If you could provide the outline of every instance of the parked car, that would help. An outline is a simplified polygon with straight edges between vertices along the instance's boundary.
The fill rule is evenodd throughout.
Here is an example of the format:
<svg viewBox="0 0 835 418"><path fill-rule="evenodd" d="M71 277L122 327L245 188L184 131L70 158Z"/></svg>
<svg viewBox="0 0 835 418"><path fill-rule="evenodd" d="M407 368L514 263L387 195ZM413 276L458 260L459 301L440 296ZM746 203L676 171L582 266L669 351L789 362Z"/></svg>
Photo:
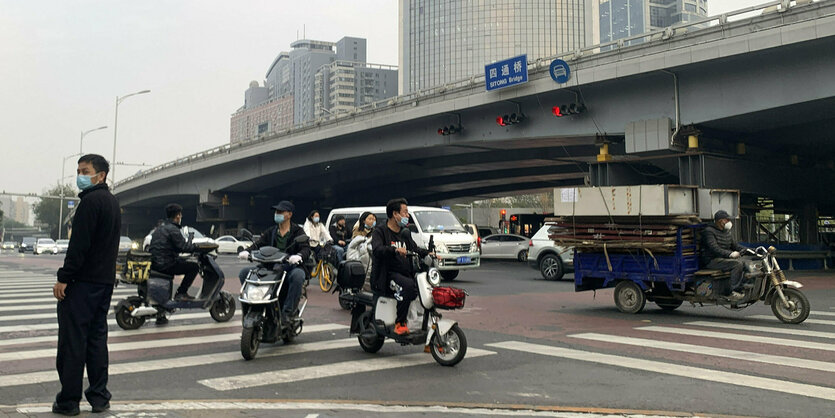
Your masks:
<svg viewBox="0 0 835 418"><path fill-rule="evenodd" d="M218 246L217 253L231 253L236 254L242 251L252 245L252 241L243 240L239 240L234 237L230 235L227 235L216 238L215 242Z"/></svg>
<svg viewBox="0 0 835 418"><path fill-rule="evenodd" d="M430 236L434 237L436 252L441 258L436 266L445 280L452 280L456 278L461 270L472 269L480 267L480 256L477 246L477 242L466 230L452 212L447 209L417 206L409 206L410 220L408 227L416 244L420 247L427 248ZM332 224L334 215L343 215L346 219L346 225L353 225L364 211L368 211L376 215L378 226L387 220L384 205L375 207L361 207L333 209L328 216L327 225Z"/></svg>
<svg viewBox="0 0 835 418"><path fill-rule="evenodd" d="M493 234L482 239L481 245L482 251L482 258L505 259L515 259L521 262L527 261L528 256L529 242L528 238L520 235L510 234Z"/></svg>
<svg viewBox="0 0 835 418"><path fill-rule="evenodd" d="M66 253L68 249L69 240L67 239L61 239L56 241L56 246L57 248L59 253Z"/></svg>
<svg viewBox="0 0 835 418"><path fill-rule="evenodd" d="M134 243L132 241L129 237L125 236L120 236L120 239L118 248L118 252L121 253L125 253L132 249L135 249Z"/></svg>
<svg viewBox="0 0 835 418"><path fill-rule="evenodd" d="M4 241L2 244L2 249L14 249L17 247L17 243L12 241Z"/></svg>
<svg viewBox="0 0 835 418"><path fill-rule="evenodd" d="M557 245L553 240L548 237L549 233L548 231L554 223L545 223L529 241L528 258L528 262L529 266L540 271L543 278L547 280L560 280L567 271L573 271L573 260L574 252L572 247L562 247Z"/></svg>
<svg viewBox="0 0 835 418"><path fill-rule="evenodd" d="M19 247L19 251L20 253L24 253L28 251L32 252L34 249L36 242L37 244L37 239L33 237L24 237Z"/></svg>
<svg viewBox="0 0 835 418"><path fill-rule="evenodd" d="M55 241L49 238L38 238L33 250L34 255L49 253L54 254L58 254L58 249L56 245Z"/></svg>
<svg viewBox="0 0 835 418"><path fill-rule="evenodd" d="M488 236L499 233L498 229L494 227L486 226L477 226L478 234L482 239L486 238Z"/></svg>
<svg viewBox="0 0 835 418"><path fill-rule="evenodd" d="M188 234L194 232L192 243L216 243L213 239L207 237L194 228L186 226L182 226L181 231L185 239L188 240ZM145 236L142 247L145 252L149 251L150 244L153 233L155 229L153 229Z"/></svg>

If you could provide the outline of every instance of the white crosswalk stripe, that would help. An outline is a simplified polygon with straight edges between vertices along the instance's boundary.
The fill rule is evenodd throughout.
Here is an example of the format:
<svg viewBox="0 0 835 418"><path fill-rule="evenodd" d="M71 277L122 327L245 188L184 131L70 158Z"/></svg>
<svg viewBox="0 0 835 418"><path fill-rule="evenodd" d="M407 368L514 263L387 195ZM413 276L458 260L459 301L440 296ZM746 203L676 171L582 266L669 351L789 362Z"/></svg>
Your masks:
<svg viewBox="0 0 835 418"><path fill-rule="evenodd" d="M177 333L202 330L219 330L227 328L234 328L240 330L240 325L236 320L222 323L212 322L200 324L195 324L171 326L145 327L133 330L108 331L108 339L116 338L169 333ZM12 339L0 340L0 346L27 345L50 343L57 343L57 335L49 335L47 336L14 338Z"/></svg>
<svg viewBox="0 0 835 418"><path fill-rule="evenodd" d="M824 320L808 318L803 323L810 324L831 325L835 325L835 320ZM748 318L761 319L774 319L774 316L764 315L753 315Z"/></svg>
<svg viewBox="0 0 835 418"><path fill-rule="evenodd" d="M688 378L772 391L835 401L835 388L814 385L736 373L670 363L580 350L514 341L485 344L490 347L594 363L615 367L646 371Z"/></svg>
<svg viewBox="0 0 835 418"><path fill-rule="evenodd" d="M835 316L835 312L816 311L811 311L810 313L811 315L828 316Z"/></svg>
<svg viewBox="0 0 835 418"><path fill-rule="evenodd" d="M25 298L42 297L45 295L52 295L52 287L38 290L37 291L31 290L19 292L0 292L0 298L4 298L10 300L14 300L17 298ZM118 289L113 292L114 297L120 296L118 297L133 295L137 294L136 289Z"/></svg>
<svg viewBox="0 0 835 418"><path fill-rule="evenodd" d="M648 326L636 328L637 330L658 332L702 337L733 340L743 342L753 342L790 347L814 349L828 351L835 351L835 344L830 344L799 340L768 337L709 331L660 326Z"/></svg>
<svg viewBox="0 0 835 418"><path fill-rule="evenodd" d="M31 305L31 304L12 306L0 306L0 312L10 312L31 311L35 311L50 310L55 311L56 307L56 303L50 303L52 304L47 304ZM111 303L111 306L118 304L118 300L114 299ZM53 297L53 302L58 302L54 299Z"/></svg>
<svg viewBox="0 0 835 418"><path fill-rule="evenodd" d="M9 326L0 326L0 333L46 330L57 330L58 326L57 321L56 322L40 324L13 325ZM209 312L199 312L197 313L190 313L184 314L176 313L169 318L170 321L175 321L195 319L204 319L209 318ZM112 319L108 320L108 325L116 325L116 321Z"/></svg>
<svg viewBox="0 0 835 418"><path fill-rule="evenodd" d="M367 360L342 362L284 370L270 371L266 372L201 380L197 382L219 391L224 391L293 382L330 377L407 367L433 363L434 359L423 352L398 356L377 358ZM472 358L495 354L495 352L481 349L469 348L467 352L467 358Z"/></svg>
<svg viewBox="0 0 835 418"><path fill-rule="evenodd" d="M820 338L835 339L835 333L808 330L791 328L773 327L747 325L732 323L727 323L707 321L695 321L685 323L685 325L689 325L727 329L758 332L772 333Z"/></svg>

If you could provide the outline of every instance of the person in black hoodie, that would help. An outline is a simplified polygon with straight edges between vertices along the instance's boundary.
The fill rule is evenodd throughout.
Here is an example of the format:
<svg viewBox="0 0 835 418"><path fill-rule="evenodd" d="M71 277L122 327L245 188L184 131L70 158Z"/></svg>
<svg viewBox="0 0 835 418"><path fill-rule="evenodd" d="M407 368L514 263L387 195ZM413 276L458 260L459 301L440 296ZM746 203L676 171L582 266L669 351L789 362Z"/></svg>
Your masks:
<svg viewBox="0 0 835 418"><path fill-rule="evenodd" d="M299 236L306 236L302 227L292 222L292 217L295 207L290 201L282 201L273 207L274 211L274 220L276 224L263 231L258 240L245 250L239 253L239 258L247 261L251 252L265 246L271 246L277 248L281 251L290 254L287 260L291 267L287 275L287 293L283 302L283 312L287 318L294 318L297 314L296 310L298 302L301 296L304 282L307 276L307 271L302 263L310 257L311 251L308 238L295 242ZM249 274L251 267L246 267L240 271L239 276L242 286Z"/></svg>
<svg viewBox="0 0 835 418"><path fill-rule="evenodd" d="M729 214L723 210L718 210L714 216L714 223L708 225L701 233L701 263L705 268L731 272L730 287L728 296L730 300L740 300L744 297L743 286L744 269L745 265L741 258L742 252L747 248L737 243L730 232L732 227Z"/></svg>
<svg viewBox="0 0 835 418"><path fill-rule="evenodd" d="M78 195L81 199L73 218L73 229L64 263L57 273L57 281L52 290L57 301L58 337L56 365L61 387L52 406L52 412L64 415L78 415L82 391L85 365L90 386L84 393L94 412L102 412L110 408L111 394L106 387L108 379L107 317L115 281L115 270L121 227L120 206L105 184L110 165L101 155L89 154L78 159L77 186L83 191Z"/></svg>
<svg viewBox="0 0 835 418"><path fill-rule="evenodd" d="M411 264L406 256L407 251L415 252L422 258L430 253L426 250L418 247L407 228L409 221L409 215L407 201L402 198L390 200L386 206L387 222L376 227L372 233L372 287L376 292L387 293L389 289L398 291L402 298L397 303L396 313L395 333L399 335L408 334L407 317L410 303L417 297L417 290L413 277L414 272Z"/></svg>
<svg viewBox="0 0 835 418"><path fill-rule="evenodd" d="M192 253L195 249L194 245L186 241L181 231L182 211L182 206L173 203L167 205L165 209L168 220L153 231L149 251L151 253L152 269L169 275L184 275L183 279L176 292L175 299L188 301L195 299L187 294L188 290L194 281L199 271L198 263L185 261L178 256L182 253ZM162 316L157 318L157 324L162 324L168 321Z"/></svg>

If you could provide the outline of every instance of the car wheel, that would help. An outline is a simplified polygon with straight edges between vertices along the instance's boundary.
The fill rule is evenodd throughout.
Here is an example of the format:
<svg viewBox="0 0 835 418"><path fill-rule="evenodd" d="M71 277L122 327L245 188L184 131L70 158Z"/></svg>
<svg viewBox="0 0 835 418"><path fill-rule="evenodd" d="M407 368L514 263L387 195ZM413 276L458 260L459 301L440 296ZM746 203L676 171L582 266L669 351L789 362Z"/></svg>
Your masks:
<svg viewBox="0 0 835 418"><path fill-rule="evenodd" d="M550 281L560 280L565 274L561 259L555 254L546 254L539 259L539 269L542 276L545 280L552 280Z"/></svg>
<svg viewBox="0 0 835 418"><path fill-rule="evenodd" d="M526 250L522 250L524 251L520 251L517 255L517 260L520 262L524 262L526 261L528 256L528 251Z"/></svg>
<svg viewBox="0 0 835 418"><path fill-rule="evenodd" d="M451 281L455 279L459 274L459 270L443 270L445 271L440 271L441 277L442 275L443 280L447 281Z"/></svg>

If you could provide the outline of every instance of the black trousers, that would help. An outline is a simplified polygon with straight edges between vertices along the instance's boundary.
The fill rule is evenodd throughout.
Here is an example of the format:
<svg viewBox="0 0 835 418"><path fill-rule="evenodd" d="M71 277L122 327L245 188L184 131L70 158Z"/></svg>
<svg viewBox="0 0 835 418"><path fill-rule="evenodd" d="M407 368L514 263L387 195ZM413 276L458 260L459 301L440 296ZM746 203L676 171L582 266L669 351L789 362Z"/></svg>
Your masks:
<svg viewBox="0 0 835 418"><path fill-rule="evenodd" d="M417 289L413 278L394 272L388 273L389 283L393 281L402 288L400 294L403 300L397 302L396 312L396 322L405 323L407 319L410 303L416 299L417 295Z"/></svg>
<svg viewBox="0 0 835 418"><path fill-rule="evenodd" d="M735 259L725 258L713 258L706 266L707 269L714 269L726 272L730 271L730 282L728 292L742 290L744 269L745 269L744 258Z"/></svg>
<svg viewBox="0 0 835 418"><path fill-rule="evenodd" d="M111 395L107 388L109 361L107 343L108 330L107 317L113 291L114 285L84 282L73 282L67 286L65 299L57 303L57 316L59 326L56 365L62 390L56 395L56 402L62 409L72 409L78 406L81 399L84 370L86 365L89 387L84 393L88 402L93 406L102 406L111 400Z"/></svg>
<svg viewBox="0 0 835 418"><path fill-rule="evenodd" d="M193 283L199 270L198 264L193 262L188 262L181 259L177 259L174 265L161 271L163 273L174 275L185 275L176 293L177 294L187 294L188 290Z"/></svg>

